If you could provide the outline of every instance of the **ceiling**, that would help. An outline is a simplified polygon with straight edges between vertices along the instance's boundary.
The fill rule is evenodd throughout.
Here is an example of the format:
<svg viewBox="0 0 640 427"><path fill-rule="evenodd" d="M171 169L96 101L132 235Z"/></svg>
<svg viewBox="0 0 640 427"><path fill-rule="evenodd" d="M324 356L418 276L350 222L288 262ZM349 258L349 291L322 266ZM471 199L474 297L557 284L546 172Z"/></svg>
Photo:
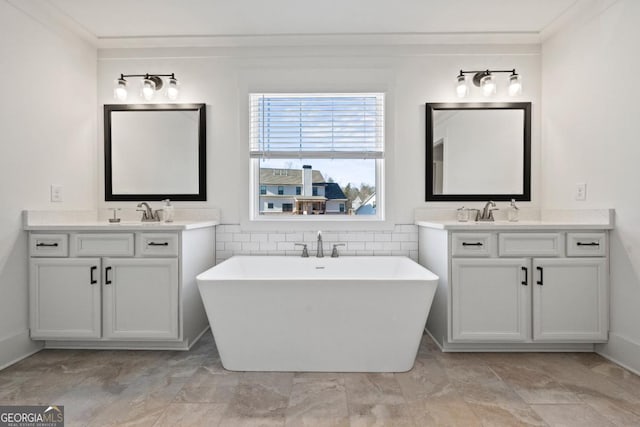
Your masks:
<svg viewBox="0 0 640 427"><path fill-rule="evenodd" d="M36 7L73 30L82 34L99 46L134 40L139 44L150 44L155 39L181 39L268 36L276 37L287 36L315 37L320 36L417 36L436 35L453 37L463 35L513 36L524 35L534 39L556 23L590 0L320 0L94 0L8 0L15 6L24 10L30 2L31 13Z"/></svg>

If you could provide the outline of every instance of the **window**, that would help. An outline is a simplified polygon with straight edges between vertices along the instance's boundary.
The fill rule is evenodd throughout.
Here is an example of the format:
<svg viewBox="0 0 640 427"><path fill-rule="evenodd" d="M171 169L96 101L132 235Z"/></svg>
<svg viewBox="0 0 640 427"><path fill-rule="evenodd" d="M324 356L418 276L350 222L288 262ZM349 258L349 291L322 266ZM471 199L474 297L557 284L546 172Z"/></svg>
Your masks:
<svg viewBox="0 0 640 427"><path fill-rule="evenodd" d="M381 219L382 176L384 160L384 93L337 94L250 94L250 151L254 188L252 206L261 206L262 186L276 186L279 195L284 195L282 211L289 220L296 215L339 215L343 218L356 214ZM378 209L356 210L351 207L373 197L378 203ZM256 208L251 215L251 219L258 219L261 213Z"/></svg>
<svg viewBox="0 0 640 427"><path fill-rule="evenodd" d="M273 209L274 208L274 204L271 202L270 201L267 205L268 210L269 209Z"/></svg>
<svg viewBox="0 0 640 427"><path fill-rule="evenodd" d="M266 186L262 185L260 187L260 194L262 195L266 195Z"/></svg>

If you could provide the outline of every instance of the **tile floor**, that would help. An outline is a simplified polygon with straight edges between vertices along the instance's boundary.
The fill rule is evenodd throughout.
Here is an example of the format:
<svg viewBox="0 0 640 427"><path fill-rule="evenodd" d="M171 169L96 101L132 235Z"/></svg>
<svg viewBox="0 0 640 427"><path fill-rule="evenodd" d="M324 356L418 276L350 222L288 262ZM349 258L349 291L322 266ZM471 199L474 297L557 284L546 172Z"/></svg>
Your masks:
<svg viewBox="0 0 640 427"><path fill-rule="evenodd" d="M577 426L640 426L640 378L594 354L544 353L441 353L425 335L415 365L411 372L394 374L308 373L237 373L222 369L211 334L207 334L190 352L45 350L0 372L0 404L60 404L65 406L66 426L376 426L520 426L524 425Z"/></svg>

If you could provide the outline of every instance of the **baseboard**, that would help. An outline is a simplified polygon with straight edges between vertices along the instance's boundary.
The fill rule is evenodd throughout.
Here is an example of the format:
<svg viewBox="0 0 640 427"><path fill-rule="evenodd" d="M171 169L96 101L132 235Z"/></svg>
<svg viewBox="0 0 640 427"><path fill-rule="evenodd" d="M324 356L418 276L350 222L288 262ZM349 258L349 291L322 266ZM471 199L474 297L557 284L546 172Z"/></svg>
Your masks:
<svg viewBox="0 0 640 427"><path fill-rule="evenodd" d="M609 337L609 341L604 344L596 345L596 352L607 359L621 366L638 375L640 375L640 344L620 335L610 332Z"/></svg>
<svg viewBox="0 0 640 427"><path fill-rule="evenodd" d="M0 339L0 370L4 369L37 352L43 349L43 343L32 341L29 336L29 330L24 331L19 333L2 339Z"/></svg>

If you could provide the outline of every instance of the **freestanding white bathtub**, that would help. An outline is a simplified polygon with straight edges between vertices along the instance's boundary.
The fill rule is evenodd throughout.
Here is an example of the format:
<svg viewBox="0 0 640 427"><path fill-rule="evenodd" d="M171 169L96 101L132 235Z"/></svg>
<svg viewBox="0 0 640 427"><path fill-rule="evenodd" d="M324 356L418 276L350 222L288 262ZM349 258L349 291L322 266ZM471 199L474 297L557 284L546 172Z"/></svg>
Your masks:
<svg viewBox="0 0 640 427"><path fill-rule="evenodd" d="M235 256L197 276L197 281L223 366L231 371L316 371L339 372L402 372L412 369L439 277L408 258L391 256L324 258L306 258L287 256Z"/></svg>

